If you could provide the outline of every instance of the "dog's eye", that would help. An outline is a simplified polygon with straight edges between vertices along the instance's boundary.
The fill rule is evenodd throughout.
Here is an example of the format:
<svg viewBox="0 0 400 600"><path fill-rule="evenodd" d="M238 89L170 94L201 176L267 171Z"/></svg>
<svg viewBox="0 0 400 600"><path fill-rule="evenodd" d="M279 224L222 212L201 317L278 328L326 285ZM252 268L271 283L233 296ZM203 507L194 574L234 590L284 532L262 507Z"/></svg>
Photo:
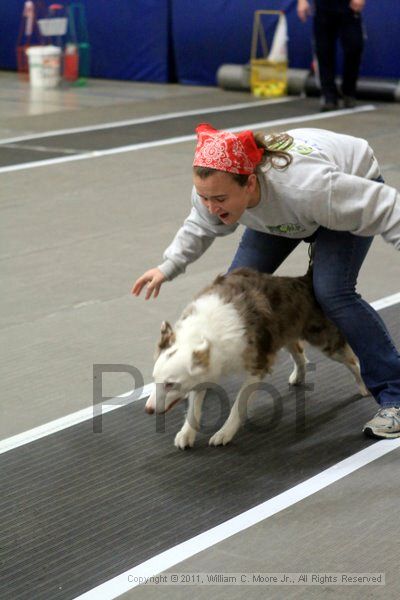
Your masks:
<svg viewBox="0 0 400 600"><path fill-rule="evenodd" d="M173 389L175 385L173 382L166 382L165 381L164 386L165 391L168 391Z"/></svg>

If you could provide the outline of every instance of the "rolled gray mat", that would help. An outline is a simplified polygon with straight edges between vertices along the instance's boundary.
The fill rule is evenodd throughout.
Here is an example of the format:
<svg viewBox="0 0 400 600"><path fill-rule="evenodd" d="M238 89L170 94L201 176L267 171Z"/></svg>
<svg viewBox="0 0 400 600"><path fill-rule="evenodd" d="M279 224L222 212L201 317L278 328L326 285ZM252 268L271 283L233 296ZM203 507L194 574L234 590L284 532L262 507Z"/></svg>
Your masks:
<svg viewBox="0 0 400 600"><path fill-rule="evenodd" d="M250 64L243 65L233 64L226 64L219 67L217 74L217 82L219 87L228 90L250 90ZM297 95L303 93L309 72L308 70L294 69L288 69L288 94Z"/></svg>
<svg viewBox="0 0 400 600"><path fill-rule="evenodd" d="M216 77L218 86L227 90L250 90L250 64L245 65L233 64L226 64L219 67Z"/></svg>
<svg viewBox="0 0 400 600"><path fill-rule="evenodd" d="M360 99L383 101L400 101L400 81L396 79L372 78L365 77L358 80L356 97ZM250 64L243 65L233 64L221 65L217 72L217 82L219 87L228 90L250 90ZM288 95L299 95L304 93L308 96L320 96L320 91L316 77L307 70L299 69L288 69ZM337 80L338 87L341 82Z"/></svg>
<svg viewBox="0 0 400 600"><path fill-rule="evenodd" d="M400 101L400 81L396 79L372 78L365 77L358 80L357 84L356 97L360 99L382 101ZM307 96L320 96L320 89L315 76L316 75L310 74L306 79L304 90ZM339 89L340 89L340 81L338 78L336 82Z"/></svg>
<svg viewBox="0 0 400 600"><path fill-rule="evenodd" d="M305 69L288 69L288 95L299 95L304 93L306 82L309 75L309 70Z"/></svg>

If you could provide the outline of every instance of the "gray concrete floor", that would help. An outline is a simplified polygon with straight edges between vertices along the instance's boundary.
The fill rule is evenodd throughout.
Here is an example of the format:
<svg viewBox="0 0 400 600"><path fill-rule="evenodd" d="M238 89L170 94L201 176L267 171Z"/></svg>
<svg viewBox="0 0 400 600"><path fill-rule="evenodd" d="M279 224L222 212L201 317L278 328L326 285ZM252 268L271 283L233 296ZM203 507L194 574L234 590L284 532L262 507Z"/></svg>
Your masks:
<svg viewBox="0 0 400 600"><path fill-rule="evenodd" d="M150 382L153 350L162 319L174 320L195 292L226 268L237 244L239 233L218 241L184 276L164 286L158 300L147 301L130 296L131 283L146 269L159 264L163 251L189 211L193 142L2 174L0 197L1 218L1 265L3 286L1 320L3 340L0 357L2 386L0 438L6 438L92 405L92 367L94 363L129 363L142 371L145 383ZM224 92L218 89L102 81L90 81L85 88L68 88L36 94L13 73L0 73L0 138L186 110L252 101L247 93ZM343 516L366 529L357 569L371 569L378 544L380 557L393 550L387 540L391 532L387 523L384 538L377 541L375 529L368 526L387 506L392 524L394 491L390 489L387 505L382 498L382 484L377 495L374 478L382 475L381 465L375 464L338 484L342 492L330 488L288 512L290 537L285 545L275 537L284 515L278 516L253 531L259 552L273 558L273 548L291 564L303 544L311 570L333 570L331 556L344 550L340 545ZM397 146L400 104L381 104L372 112L313 121L311 125L366 137L374 148L387 183L400 189L400 154ZM400 268L396 251L377 238L360 276L359 290L370 301L399 292ZM248 533L235 541L235 550L211 553L222 569L235 570L244 560ZM286 274L303 274L307 264L305 244L292 255L279 272ZM103 394L112 396L133 388L131 377L121 375L105 378ZM351 505L351 494L359 491L358 480L366 494L361 515L356 502ZM320 512L309 533L295 528L298 518L302 529L314 518L313 502ZM383 460L388 475L399 454ZM335 536L331 546L325 536L327 521ZM307 588L308 597L319 597L323 590ZM232 589L218 597L241 597ZM274 561L268 571L272 571L284 562ZM203 561L190 563L194 571ZM269 597L283 597L269 589ZM292 595L285 589L284 597L307 597ZM317 111L319 102L310 99ZM346 554L353 546L346 543Z"/></svg>
<svg viewBox="0 0 400 600"><path fill-rule="evenodd" d="M162 598L168 600L185 600L190 594L197 600L207 600L211 597L220 600L262 599L277 600L305 600L311 598L343 598L347 600L382 599L398 599L399 576L398 571L398 555L390 552L392 541L400 539L400 525L392 517L397 511L399 489L398 482L392 475L398 468L400 454L397 450L285 510L246 530L233 536L169 569L164 573L268 573L272 574L309 573L385 573L385 586L281 585L250 586L226 585L140 587L120 596L121 600L157 600Z"/></svg>

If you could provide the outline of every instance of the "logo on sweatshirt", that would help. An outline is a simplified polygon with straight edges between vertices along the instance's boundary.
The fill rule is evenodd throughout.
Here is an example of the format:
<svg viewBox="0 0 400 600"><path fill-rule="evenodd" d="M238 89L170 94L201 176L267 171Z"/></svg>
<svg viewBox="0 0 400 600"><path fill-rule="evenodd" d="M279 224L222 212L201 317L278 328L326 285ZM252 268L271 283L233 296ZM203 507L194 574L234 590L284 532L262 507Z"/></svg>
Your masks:
<svg viewBox="0 0 400 600"><path fill-rule="evenodd" d="M283 224L275 226L268 226L267 228L270 233L275 234L289 234L301 232L305 232L306 230L302 225L291 223L285 223L287 224Z"/></svg>
<svg viewBox="0 0 400 600"><path fill-rule="evenodd" d="M315 149L303 143L295 142L292 148L290 149L302 155L308 155L312 153Z"/></svg>
<svg viewBox="0 0 400 600"><path fill-rule="evenodd" d="M302 155L308 155L315 151L315 148L302 142L296 141L294 141L292 145L287 149Z"/></svg>
<svg viewBox="0 0 400 600"><path fill-rule="evenodd" d="M293 140L293 142L287 147L286 142L280 143L279 142L269 146L271 149L276 150L292 151L302 155L308 155L315 151L316 148L310 145L303 141L297 140Z"/></svg>

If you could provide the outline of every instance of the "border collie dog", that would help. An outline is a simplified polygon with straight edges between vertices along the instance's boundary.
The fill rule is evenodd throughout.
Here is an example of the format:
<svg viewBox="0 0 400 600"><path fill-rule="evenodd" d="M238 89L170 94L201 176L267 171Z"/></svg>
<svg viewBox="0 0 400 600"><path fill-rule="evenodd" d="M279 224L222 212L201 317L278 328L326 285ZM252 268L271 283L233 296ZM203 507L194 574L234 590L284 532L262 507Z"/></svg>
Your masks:
<svg viewBox="0 0 400 600"><path fill-rule="evenodd" d="M225 445L230 442L240 427L243 410L240 401L242 392L251 384L259 382L270 372L277 354L285 346L294 360L294 369L289 378L289 385L304 384L307 360L304 353L303 340L317 347L328 357L343 364L352 372L361 395L370 394L361 378L358 360L338 328L323 314L313 295L311 268L304 277L281 277L264 274L248 268L239 268L225 275L219 276L186 307L173 329L167 321L162 323L153 375L156 384L146 403L145 410L149 413L162 413L168 411L180 400L189 397L187 417L182 428L175 437L175 446L182 449L193 446L200 422L202 404L207 383L218 382L221 376L233 373L245 372L246 377L225 423L208 441L211 446Z"/></svg>

